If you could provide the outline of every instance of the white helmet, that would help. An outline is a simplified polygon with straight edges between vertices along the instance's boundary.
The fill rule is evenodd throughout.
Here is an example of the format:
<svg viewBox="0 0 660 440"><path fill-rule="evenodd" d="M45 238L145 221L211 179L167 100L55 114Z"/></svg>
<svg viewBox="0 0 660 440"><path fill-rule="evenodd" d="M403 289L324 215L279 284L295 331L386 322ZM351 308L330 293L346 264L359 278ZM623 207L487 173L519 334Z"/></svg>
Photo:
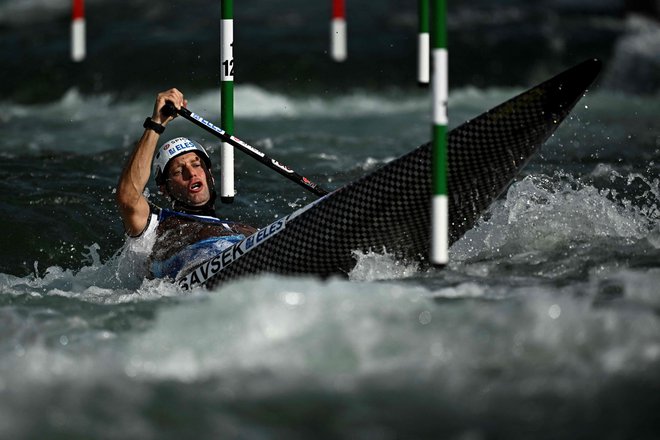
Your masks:
<svg viewBox="0 0 660 440"><path fill-rule="evenodd" d="M153 171L157 184L161 185L165 183L165 178L166 168L168 164L172 159L185 153L194 152L198 153L206 164L209 170L211 169L211 161L209 155L199 143L184 137L179 137L166 142L156 153L153 162Z"/></svg>

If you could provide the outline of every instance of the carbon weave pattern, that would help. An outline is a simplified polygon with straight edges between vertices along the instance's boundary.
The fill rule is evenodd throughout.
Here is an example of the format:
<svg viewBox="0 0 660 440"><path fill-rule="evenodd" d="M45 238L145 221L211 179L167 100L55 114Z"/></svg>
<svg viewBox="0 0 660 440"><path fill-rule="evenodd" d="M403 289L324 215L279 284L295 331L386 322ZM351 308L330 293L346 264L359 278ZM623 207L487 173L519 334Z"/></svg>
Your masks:
<svg viewBox="0 0 660 440"><path fill-rule="evenodd" d="M356 262L352 251L361 250L387 251L402 259L424 261L429 252L432 155L430 143L424 145L374 172L337 190L289 222L284 230L248 252L207 281L206 286L212 288L223 280L265 271L282 274L314 274L322 277L350 272ZM589 60L487 112L451 131L448 138L450 242L455 242L471 227L499 194L506 189L518 172L567 115L600 70L600 61Z"/></svg>

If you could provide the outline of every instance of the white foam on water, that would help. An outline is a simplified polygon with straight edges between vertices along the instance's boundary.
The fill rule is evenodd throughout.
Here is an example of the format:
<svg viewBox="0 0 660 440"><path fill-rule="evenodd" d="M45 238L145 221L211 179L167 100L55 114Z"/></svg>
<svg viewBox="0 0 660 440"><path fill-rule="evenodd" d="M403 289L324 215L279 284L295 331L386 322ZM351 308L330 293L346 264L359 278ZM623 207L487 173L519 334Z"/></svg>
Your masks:
<svg viewBox="0 0 660 440"><path fill-rule="evenodd" d="M551 257L551 251L563 248L574 249L584 243L599 241L613 241L632 244L644 242L647 237L651 237L660 219L656 206L657 200L655 194L657 183L649 182L650 190L639 197L644 201L619 200L615 191L600 189L567 175L559 173L553 177L538 175L529 176L511 186L504 199L493 204L486 220L480 220L477 226L466 233L464 238L453 246L454 255L461 261L481 255L505 255L511 258Z"/></svg>
<svg viewBox="0 0 660 440"><path fill-rule="evenodd" d="M60 348L36 343L29 346L13 347L13 356L5 356L2 364L28 381L55 381L69 377L104 375L111 369L114 373L142 380L170 378L185 381L259 373L288 380L271 385L270 392L295 377L315 377L349 384L367 377L397 376L403 371L414 372L429 381L431 372L444 374L443 383L461 386L486 380L486 367L507 370L520 368L520 374L536 377L535 368L542 364L549 371L570 373L594 375L633 370L658 361L660 325L651 311L637 314L635 320L616 308L594 308L591 298L557 294L553 289L537 288L518 289L516 301L434 303L433 298L487 299L489 287L464 284L434 292L412 285L334 281L326 283L311 279L290 279L266 276L229 284L208 295L189 297L174 307L162 308L146 330L118 337L108 332L89 330L89 335L102 347L81 354L64 348L75 343L60 337ZM635 292L634 274L624 273L624 294ZM100 364L109 353L115 360L104 367ZM82 319L78 324L68 320L69 329L87 325ZM50 331L45 323L37 331Z"/></svg>
<svg viewBox="0 0 660 440"><path fill-rule="evenodd" d="M349 273L349 279L355 281L365 281L386 280L408 278L413 276L419 272L419 263L415 262L403 262L398 260L384 249L379 252L370 251L366 252L360 251L355 251L353 255L357 261L355 266Z"/></svg>
<svg viewBox="0 0 660 440"><path fill-rule="evenodd" d="M365 380L382 379L401 381L405 372L430 386L465 391L489 382L489 371L517 371L521 376L512 393L524 393L527 388L548 391L559 384L566 393L578 392L567 388L584 389L581 380L633 371L660 362L660 324L651 312L642 312L635 321L613 308L595 309L591 299L558 294L555 289L535 288L519 289L516 301L469 302L470 298L488 298L488 286L461 285L454 287L464 301L435 303L436 293L411 285L333 281L325 283L314 280L262 277L229 284L205 298L162 312L151 329L133 338L127 349L127 374L133 377L170 378L187 381L220 376L230 381L257 374L270 379L259 383L258 389L245 388L245 392L272 393L279 389L298 386L310 378L333 387L353 387ZM539 377L537 369L542 367L550 376ZM446 298L449 290L445 288L438 293Z"/></svg>
<svg viewBox="0 0 660 440"><path fill-rule="evenodd" d="M255 85L247 84L236 86L234 96L234 117L239 118L259 119L276 117L285 118L304 118L313 117L340 118L370 115L385 115L424 110L428 105L428 95L416 93L405 95L399 92L377 94L365 91L353 91L344 95L334 96L289 95L264 89ZM208 91L190 98L190 106L204 111L211 115L218 113L221 101L219 91Z"/></svg>
<svg viewBox="0 0 660 440"><path fill-rule="evenodd" d="M98 252L100 248L97 243L87 247L88 252L83 257L82 267L76 269L53 266L43 269L35 261L35 274L23 277L4 274L0 274L0 287L2 294L16 296L27 295L46 298L54 296L74 299L97 304L119 304L130 302L159 299L165 297L181 295L181 290L167 280L148 280L146 262L150 249L148 242L151 237L142 237L141 239L128 242L106 262L101 262Z"/></svg>

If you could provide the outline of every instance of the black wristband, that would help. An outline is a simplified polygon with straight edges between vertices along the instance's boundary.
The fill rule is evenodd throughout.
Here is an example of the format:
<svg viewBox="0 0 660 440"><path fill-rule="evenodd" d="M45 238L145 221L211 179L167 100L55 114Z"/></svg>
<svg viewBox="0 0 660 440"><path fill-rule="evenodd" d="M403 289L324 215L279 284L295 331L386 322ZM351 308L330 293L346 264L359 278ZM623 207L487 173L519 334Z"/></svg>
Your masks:
<svg viewBox="0 0 660 440"><path fill-rule="evenodd" d="M159 135L163 133L166 127L162 125L153 121L150 117L147 117L144 122L143 127L146 129L150 129L154 131Z"/></svg>

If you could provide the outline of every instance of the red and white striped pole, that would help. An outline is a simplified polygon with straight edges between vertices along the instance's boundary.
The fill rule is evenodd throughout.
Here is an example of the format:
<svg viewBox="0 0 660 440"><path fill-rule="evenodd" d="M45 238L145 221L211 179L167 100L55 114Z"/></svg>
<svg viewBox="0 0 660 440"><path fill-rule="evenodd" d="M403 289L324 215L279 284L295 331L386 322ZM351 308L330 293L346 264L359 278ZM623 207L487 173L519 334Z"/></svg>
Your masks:
<svg viewBox="0 0 660 440"><path fill-rule="evenodd" d="M347 59L347 39L346 28L345 5L345 0L333 0L332 7L331 34L331 54L333 61L342 62Z"/></svg>
<svg viewBox="0 0 660 440"><path fill-rule="evenodd" d="M74 62L79 62L84 60L86 56L86 28L84 10L84 0L73 0L71 31L71 57Z"/></svg>

